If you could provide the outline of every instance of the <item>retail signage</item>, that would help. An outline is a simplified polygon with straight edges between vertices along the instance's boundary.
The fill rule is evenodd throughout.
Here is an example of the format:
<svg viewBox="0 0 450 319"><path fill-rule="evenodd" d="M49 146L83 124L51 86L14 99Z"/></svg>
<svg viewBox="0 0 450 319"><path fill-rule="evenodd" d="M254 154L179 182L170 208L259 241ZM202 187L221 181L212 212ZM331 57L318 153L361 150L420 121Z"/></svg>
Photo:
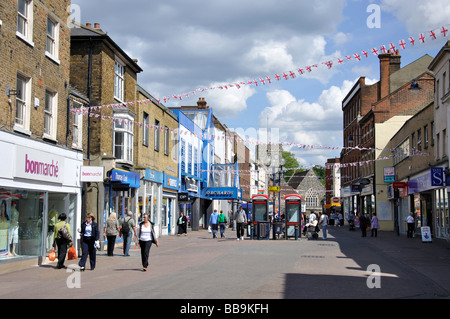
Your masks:
<svg viewBox="0 0 450 319"><path fill-rule="evenodd" d="M445 181L444 173L444 169L441 167L432 167L431 169L430 167L431 173L431 186L444 186L444 179Z"/></svg>
<svg viewBox="0 0 450 319"><path fill-rule="evenodd" d="M409 185L408 184L407 182L394 182L392 186L393 186L394 189L399 188L405 188Z"/></svg>
<svg viewBox="0 0 450 319"><path fill-rule="evenodd" d="M103 182L104 180L104 167L94 166L81 166L80 173L80 181L83 182Z"/></svg>
<svg viewBox="0 0 450 319"><path fill-rule="evenodd" d="M351 187L351 193L360 193L361 191L361 185L359 184L352 184Z"/></svg>
<svg viewBox="0 0 450 319"><path fill-rule="evenodd" d="M179 193L178 194L178 201L180 202L189 201L189 196L187 192L181 192Z"/></svg>
<svg viewBox="0 0 450 319"><path fill-rule="evenodd" d="M387 183L391 183L395 181L395 171L394 167L384 167L384 182Z"/></svg>
<svg viewBox="0 0 450 319"><path fill-rule="evenodd" d="M208 198L215 199L241 199L242 195L242 192L236 188L230 187L211 187L203 189L202 194L204 196Z"/></svg>
<svg viewBox="0 0 450 319"><path fill-rule="evenodd" d="M188 191L194 192L198 192L198 188L197 181L194 179L188 178L190 177L185 177L185 183L187 192Z"/></svg>
<svg viewBox="0 0 450 319"><path fill-rule="evenodd" d="M421 228L421 232L422 242L432 242L431 231L430 227L426 226L422 227Z"/></svg>
<svg viewBox="0 0 450 319"><path fill-rule="evenodd" d="M112 182L120 182L123 184L128 184L129 187L135 188L139 188L140 186L140 175L137 173L116 169L112 169L110 177Z"/></svg>
<svg viewBox="0 0 450 319"><path fill-rule="evenodd" d="M179 188L179 179L175 177L169 175L164 172L163 175L163 187L175 190L178 190Z"/></svg>
<svg viewBox="0 0 450 319"><path fill-rule="evenodd" d="M16 163L14 173L15 177L56 183L63 183L64 179L64 157L53 154L17 145L16 147L15 162Z"/></svg>
<svg viewBox="0 0 450 319"><path fill-rule="evenodd" d="M163 182L163 173L159 172L149 169L145 169L145 174L144 179L150 181L162 184Z"/></svg>

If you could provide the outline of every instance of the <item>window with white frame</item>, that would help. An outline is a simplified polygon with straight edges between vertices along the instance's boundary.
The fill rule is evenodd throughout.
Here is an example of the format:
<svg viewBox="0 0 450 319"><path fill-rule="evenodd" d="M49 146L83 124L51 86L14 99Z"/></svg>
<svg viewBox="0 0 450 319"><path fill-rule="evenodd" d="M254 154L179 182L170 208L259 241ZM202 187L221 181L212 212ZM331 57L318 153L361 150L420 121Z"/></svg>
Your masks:
<svg viewBox="0 0 450 319"><path fill-rule="evenodd" d="M124 101L124 82L125 68L123 64L117 60L115 62L115 84L114 97L120 101Z"/></svg>
<svg viewBox="0 0 450 319"><path fill-rule="evenodd" d="M18 5L17 26L17 30L16 35L29 43L29 44L34 45L32 42L33 14L33 0L18 0Z"/></svg>
<svg viewBox="0 0 450 319"><path fill-rule="evenodd" d="M58 62L59 48L59 24L53 20L49 17L47 19L47 29L46 50L46 55L55 60Z"/></svg>
<svg viewBox="0 0 450 319"><path fill-rule="evenodd" d="M169 154L169 129L166 125L164 128L164 145L165 149L164 150L164 154L168 156Z"/></svg>
<svg viewBox="0 0 450 319"><path fill-rule="evenodd" d="M83 125L82 118L83 116L81 112L73 112L73 126L72 143L72 147L81 149L82 147L82 123ZM72 109L75 111L81 110L82 106L83 105L79 102L72 100Z"/></svg>
<svg viewBox="0 0 450 319"><path fill-rule="evenodd" d="M149 142L149 114L145 112L143 114L143 144L144 146L148 146Z"/></svg>
<svg viewBox="0 0 450 319"><path fill-rule="evenodd" d="M45 92L44 121L44 136L49 138L56 139L56 128L57 106L57 93L47 90Z"/></svg>
<svg viewBox="0 0 450 319"><path fill-rule="evenodd" d="M132 120L131 116L125 115L116 115L114 122L114 135L113 139L114 149L114 155L118 160L122 160L128 162L133 162L133 127Z"/></svg>
<svg viewBox="0 0 450 319"><path fill-rule="evenodd" d="M16 108L15 113L15 127L21 128L29 131L30 121L30 99L31 79L25 77L21 75L17 75L16 86L16 95L15 104Z"/></svg>
<svg viewBox="0 0 450 319"><path fill-rule="evenodd" d="M159 152L160 144L160 122L157 120L155 120L154 135L154 150Z"/></svg>

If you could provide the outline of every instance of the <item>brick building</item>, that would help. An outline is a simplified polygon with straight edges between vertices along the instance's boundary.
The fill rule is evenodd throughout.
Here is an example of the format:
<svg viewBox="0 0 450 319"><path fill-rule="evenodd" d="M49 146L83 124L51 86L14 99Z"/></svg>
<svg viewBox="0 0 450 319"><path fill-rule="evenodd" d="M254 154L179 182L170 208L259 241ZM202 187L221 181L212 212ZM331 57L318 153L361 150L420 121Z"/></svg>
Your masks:
<svg viewBox="0 0 450 319"><path fill-rule="evenodd" d="M365 85L365 79L361 77L346 96L342 103L342 107L344 114L344 147L341 153L342 181L342 195L344 203L344 217L351 210L371 215L377 210L382 228L392 230L393 224L393 218L391 210L387 212L386 208L391 205L385 196L385 190L380 190L385 187L384 176L384 168L392 165L383 161L378 160L382 150L384 150L391 137L398 131L405 121L430 103L433 98L433 92L432 88L433 78L428 71L428 66L432 59L429 55L425 55L401 69L400 64L400 56L398 52L393 53L389 51L379 55L380 67L380 81L370 85ZM425 89L415 94L409 90L413 78L422 81Z"/></svg>
<svg viewBox="0 0 450 319"><path fill-rule="evenodd" d="M2 218L7 218L6 226L0 230L1 241L8 247L0 247L0 262L13 258L19 260L23 257L38 256L38 264L44 259L53 244L54 226L60 214L65 212L73 233L80 221L81 199L79 172L82 165L83 153L73 145L72 118L70 114L69 84L70 70L70 32L68 7L71 1L30 0L0 1L0 63L2 70L0 77L0 88L3 93L0 103L0 144L4 155L0 169L0 178Z"/></svg>
<svg viewBox="0 0 450 319"><path fill-rule="evenodd" d="M137 89L137 102L135 120L138 124L134 131L134 169L140 174L142 183L139 188L138 207L139 218L144 213L148 213L152 222L157 226L162 235L176 234L176 220L178 216L178 203L177 196L179 187L178 170L178 121L175 114L159 102L138 84Z"/></svg>
<svg viewBox="0 0 450 319"><path fill-rule="evenodd" d="M71 29L70 66L70 84L74 91L87 98L90 107L84 110L84 114L82 126L86 136L86 143L83 150L85 155L85 166L97 167L104 172L104 182L98 181L86 181L83 185L83 207L82 214L90 212L97 216L100 228L111 212L115 211L119 218L131 211L136 221L139 208L138 199L138 191L140 184L140 175L135 169L135 156L137 142L134 136L137 132L138 104L126 101L137 101L137 76L142 70L134 59L128 56L100 27L98 23L87 25L74 24Z"/></svg>

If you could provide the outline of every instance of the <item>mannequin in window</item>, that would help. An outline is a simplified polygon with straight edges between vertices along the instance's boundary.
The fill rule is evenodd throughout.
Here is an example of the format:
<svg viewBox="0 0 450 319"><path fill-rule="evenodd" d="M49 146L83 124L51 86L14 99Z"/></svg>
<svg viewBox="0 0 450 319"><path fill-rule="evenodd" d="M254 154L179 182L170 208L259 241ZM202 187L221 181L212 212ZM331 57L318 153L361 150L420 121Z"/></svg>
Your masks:
<svg viewBox="0 0 450 319"><path fill-rule="evenodd" d="M17 242L18 244L19 224L19 212L16 207L17 202L13 201L11 204L11 216L10 220L9 237L9 255L12 256L17 256L16 250Z"/></svg>

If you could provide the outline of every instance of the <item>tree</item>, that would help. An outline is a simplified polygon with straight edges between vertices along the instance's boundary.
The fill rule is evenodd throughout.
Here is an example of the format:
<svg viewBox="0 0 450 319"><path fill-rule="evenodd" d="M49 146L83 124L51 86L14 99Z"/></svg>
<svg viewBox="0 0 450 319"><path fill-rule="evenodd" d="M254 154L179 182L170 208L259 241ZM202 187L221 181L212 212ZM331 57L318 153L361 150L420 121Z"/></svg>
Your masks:
<svg viewBox="0 0 450 319"><path fill-rule="evenodd" d="M299 164L295 157L293 153L286 151L282 151L282 156L285 161L285 163L284 167L286 171L285 171L284 176L286 183L294 173L303 171L305 169L300 168L299 170Z"/></svg>

